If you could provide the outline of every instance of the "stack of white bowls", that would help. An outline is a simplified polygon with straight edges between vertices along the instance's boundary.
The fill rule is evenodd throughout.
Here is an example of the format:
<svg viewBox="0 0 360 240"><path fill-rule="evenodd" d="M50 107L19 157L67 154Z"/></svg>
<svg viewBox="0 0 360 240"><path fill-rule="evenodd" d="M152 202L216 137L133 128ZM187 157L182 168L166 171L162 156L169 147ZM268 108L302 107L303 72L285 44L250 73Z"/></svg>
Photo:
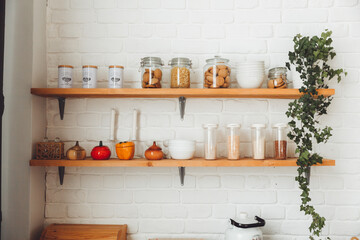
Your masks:
<svg viewBox="0 0 360 240"><path fill-rule="evenodd" d="M240 87L243 88L260 88L265 78L266 78L265 73L265 68L264 61L249 61L245 62L241 62L237 64L236 69L236 75L237 81Z"/></svg>
<svg viewBox="0 0 360 240"><path fill-rule="evenodd" d="M168 142L169 152L172 159L192 159L195 153L195 141L187 140L169 140Z"/></svg>

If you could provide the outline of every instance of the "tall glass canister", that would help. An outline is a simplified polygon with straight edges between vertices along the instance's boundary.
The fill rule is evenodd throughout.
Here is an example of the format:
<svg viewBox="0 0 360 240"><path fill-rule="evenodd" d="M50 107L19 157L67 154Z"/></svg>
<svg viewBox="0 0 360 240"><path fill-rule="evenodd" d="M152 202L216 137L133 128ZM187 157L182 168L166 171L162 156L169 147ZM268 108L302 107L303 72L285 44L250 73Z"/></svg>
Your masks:
<svg viewBox="0 0 360 240"><path fill-rule="evenodd" d="M217 136L217 131L218 125L216 124L204 124L203 127L205 129L204 138L204 151L205 159L210 160L215 160L217 155L217 139L216 134Z"/></svg>
<svg viewBox="0 0 360 240"><path fill-rule="evenodd" d="M266 126L265 124L252 124L251 129L252 127L252 145L253 159L265 159L266 147L266 134L265 130Z"/></svg>
<svg viewBox="0 0 360 240"><path fill-rule="evenodd" d="M285 123L278 123L273 126L273 130L274 148L274 158L278 160L283 160L287 158L287 131L288 125Z"/></svg>
<svg viewBox="0 0 360 240"><path fill-rule="evenodd" d="M239 159L240 157L240 124L232 123L234 124L228 124L227 127L227 153L228 159L235 160Z"/></svg>

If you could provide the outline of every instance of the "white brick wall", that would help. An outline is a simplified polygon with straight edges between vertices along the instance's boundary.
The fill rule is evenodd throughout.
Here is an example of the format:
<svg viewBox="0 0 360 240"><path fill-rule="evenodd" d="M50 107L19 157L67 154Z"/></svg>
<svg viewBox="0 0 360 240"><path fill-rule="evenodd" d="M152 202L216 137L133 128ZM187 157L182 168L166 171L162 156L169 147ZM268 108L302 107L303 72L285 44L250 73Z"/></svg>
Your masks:
<svg viewBox="0 0 360 240"><path fill-rule="evenodd" d="M360 87L360 5L358 0L133 0L50 0L48 8L47 41L48 87L57 87L57 64L74 64L75 86L81 87L81 64L94 64L99 66L98 75L99 87L106 87L108 64L120 64L125 66L125 87L140 87L140 76L138 70L140 58L146 56L161 56L165 63L174 56L187 56L193 60L192 87L201 87L201 72L206 59L216 54L229 58L232 64L241 60L264 60L267 69L281 65L287 60L287 52L292 46L292 38L296 33L317 34L325 28L333 30L334 45L338 55L333 63L334 67L345 67L350 75L336 87L336 94L328 116L321 120L334 128L334 135L328 144L316 147L322 154L337 161L336 167L313 167L311 185L313 190L311 196L317 210L328 219L324 232L336 240L348 240L352 236L360 236L360 161L359 120L360 104L358 91ZM180 186L177 168L84 168L66 168L64 185L60 186L56 168L47 168L45 217L47 223L59 222L78 223L129 224L129 239L143 240L153 237L201 237L207 239L222 239L228 218L237 216L242 212L264 217L268 222L263 230L268 240L302 240L306 238L310 219L299 211L299 191L294 180L296 168L186 168L185 186ZM59 120L57 100L49 99L47 103L48 138L60 137L66 142L65 148L72 146L77 139L88 152L101 140L110 147L115 158L114 143L108 141L110 108L116 108L118 115L116 140L128 140L131 133L133 108L140 110L138 153L142 153L153 140L157 140L161 146L163 140L177 138L193 139L197 141L196 155L203 156L203 123L218 123L219 156L225 156L225 125L234 122L241 123L241 157L251 155L249 126L253 123L264 123L269 125L287 120L284 115L289 100L246 99L187 99L185 121L180 121L177 99L67 99L64 120ZM165 85L169 86L169 69L164 70ZM294 144L289 144L290 149L294 149ZM272 130L268 127L268 137Z"/></svg>

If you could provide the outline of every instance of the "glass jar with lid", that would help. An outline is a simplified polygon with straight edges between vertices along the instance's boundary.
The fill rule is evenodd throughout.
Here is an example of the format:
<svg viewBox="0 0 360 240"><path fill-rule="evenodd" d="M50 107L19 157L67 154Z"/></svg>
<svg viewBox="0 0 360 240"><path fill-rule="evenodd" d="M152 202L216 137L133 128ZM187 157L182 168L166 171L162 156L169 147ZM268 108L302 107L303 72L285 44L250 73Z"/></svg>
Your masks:
<svg viewBox="0 0 360 240"><path fill-rule="evenodd" d="M233 123L227 125L227 147L228 159L235 160L239 159L240 157L240 124Z"/></svg>
<svg viewBox="0 0 360 240"><path fill-rule="evenodd" d="M203 127L205 129L204 138L204 145L205 159L210 160L215 160L217 156L217 140L216 135L217 137L217 131L218 125L216 124L204 124Z"/></svg>
<svg viewBox="0 0 360 240"><path fill-rule="evenodd" d="M177 57L169 61L169 66L171 66L171 88L189 88L190 86L190 72L192 65L191 59L187 58Z"/></svg>
<svg viewBox="0 0 360 240"><path fill-rule="evenodd" d="M274 158L278 160L285 160L287 157L287 129L288 125L285 123L279 123L273 125L273 129L274 149Z"/></svg>
<svg viewBox="0 0 360 240"><path fill-rule="evenodd" d="M214 58L208 59L206 60L206 64L204 67L204 88L228 88L230 85L231 80L230 77L231 72L231 68L229 64L229 59L222 58L219 56L215 56Z"/></svg>
<svg viewBox="0 0 360 240"><path fill-rule="evenodd" d="M251 129L252 127L252 145L253 159L265 159L266 147L266 131L265 133L266 125L264 124L252 124Z"/></svg>
<svg viewBox="0 0 360 240"><path fill-rule="evenodd" d="M287 68L285 67L277 67L269 70L268 77L268 88L287 88L288 83L287 78Z"/></svg>
<svg viewBox="0 0 360 240"><path fill-rule="evenodd" d="M161 88L162 72L163 61L158 57L146 57L141 59L140 68L141 73L142 87L145 88Z"/></svg>

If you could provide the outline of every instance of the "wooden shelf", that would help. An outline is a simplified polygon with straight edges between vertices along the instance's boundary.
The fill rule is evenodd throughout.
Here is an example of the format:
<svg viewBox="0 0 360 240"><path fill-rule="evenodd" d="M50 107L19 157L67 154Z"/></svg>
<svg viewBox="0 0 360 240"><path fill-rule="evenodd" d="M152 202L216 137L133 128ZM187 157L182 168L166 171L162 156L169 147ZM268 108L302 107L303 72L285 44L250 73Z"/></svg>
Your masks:
<svg viewBox="0 0 360 240"><path fill-rule="evenodd" d="M256 160L248 158L237 160L220 159L214 160L206 160L202 158L197 158L190 160L175 160L169 159L154 161L150 161L145 159L123 160L116 159L104 160L93 160L89 158L83 160L30 160L30 166L52 166L75 167L279 167L296 166L296 158L290 158L286 160L276 160L272 159L260 160ZM335 166L335 160L324 159L322 164L318 166Z"/></svg>
<svg viewBox="0 0 360 240"><path fill-rule="evenodd" d="M98 88L93 89L73 88L31 88L31 94L44 97L52 97L56 98L60 97L65 98L176 98L180 97L193 98L261 98L284 99L295 99L300 97L301 95L297 89L269 89L265 88L255 89L237 89L233 88L225 89L197 89L193 88L185 89L173 89L169 88L157 89L136 89L124 88L120 89ZM319 89L318 92L325 96L330 96L335 94L335 89Z"/></svg>

